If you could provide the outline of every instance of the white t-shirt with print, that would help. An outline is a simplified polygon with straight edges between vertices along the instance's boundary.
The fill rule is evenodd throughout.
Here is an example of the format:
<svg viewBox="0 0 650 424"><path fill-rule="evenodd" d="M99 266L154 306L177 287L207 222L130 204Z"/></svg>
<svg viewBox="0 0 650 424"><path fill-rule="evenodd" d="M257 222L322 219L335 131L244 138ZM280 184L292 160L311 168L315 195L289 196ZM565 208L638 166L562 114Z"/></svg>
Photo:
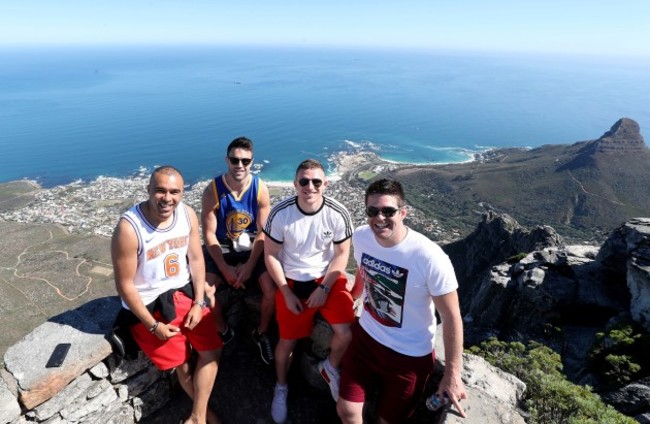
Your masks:
<svg viewBox="0 0 650 424"><path fill-rule="evenodd" d="M453 267L448 257L437 244L415 231L409 229L405 238L398 244L389 248L379 245L369 225L363 225L355 230L352 240L355 259L364 284L363 297L364 306L360 319L360 324L368 334L380 343L402 354L417 357L427 355L433 351L436 328L435 309L432 296L441 296L456 290L458 285Z"/></svg>

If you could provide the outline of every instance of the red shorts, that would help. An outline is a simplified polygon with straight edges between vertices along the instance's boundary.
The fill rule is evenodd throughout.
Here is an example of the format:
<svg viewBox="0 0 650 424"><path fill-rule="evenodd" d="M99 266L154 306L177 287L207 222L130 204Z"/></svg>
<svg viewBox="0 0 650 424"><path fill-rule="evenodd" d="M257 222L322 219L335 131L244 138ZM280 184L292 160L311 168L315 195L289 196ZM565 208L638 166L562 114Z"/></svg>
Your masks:
<svg viewBox="0 0 650 424"><path fill-rule="evenodd" d="M278 323L280 338L287 340L294 340L310 336L312 332L314 324L314 316L318 311L329 324L351 324L355 319L353 308L354 302L351 294L346 288L347 278L344 276L337 279L335 283L332 287L325 303L321 306L317 308L310 308L306 306L306 299L302 300L303 310L301 313L296 315L287 308L284 296L280 290L275 291L276 309L276 318ZM293 290L294 280L287 280L289 287ZM320 278L315 281L320 284L324 278Z"/></svg>
<svg viewBox="0 0 650 424"><path fill-rule="evenodd" d="M380 392L377 404L379 416L391 423L405 422L414 412L424 390L429 375L434 371L435 359L435 352L421 357L413 357L401 354L379 343L368 334L357 322L352 327L352 340L347 349L342 362L339 396L344 399L351 402L365 402L367 391L380 385Z"/></svg>
<svg viewBox="0 0 650 424"><path fill-rule="evenodd" d="M160 370L166 370L174 368L184 363L189 359L191 351L190 346L197 351L208 351L220 349L223 345L221 338L218 333L215 321L209 308L202 308L203 317L195 329L189 330L183 326L185 318L192 306L193 300L179 290L173 295L176 318L168 323L181 328L181 332L165 341L160 339L140 322L130 328L134 339L142 350ZM153 315L156 320L163 322L162 314L156 310Z"/></svg>

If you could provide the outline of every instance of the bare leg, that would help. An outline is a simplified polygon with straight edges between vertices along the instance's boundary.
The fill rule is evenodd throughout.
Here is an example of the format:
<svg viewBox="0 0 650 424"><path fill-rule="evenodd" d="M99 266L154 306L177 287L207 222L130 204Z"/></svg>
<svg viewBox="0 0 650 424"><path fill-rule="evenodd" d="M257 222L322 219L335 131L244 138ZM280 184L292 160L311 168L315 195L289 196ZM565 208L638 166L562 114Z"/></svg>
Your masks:
<svg viewBox="0 0 650 424"><path fill-rule="evenodd" d="M185 421L188 424L194 423L203 424L207 423L212 424L220 424L221 422L215 413L208 409L209 398L215 381L218 369L218 360L222 350L214 350L216 351L198 352L198 357L196 368L192 375L188 362L176 368L178 375L179 381L183 389L193 401L193 405L191 417Z"/></svg>
<svg viewBox="0 0 650 424"><path fill-rule="evenodd" d="M334 333L331 339L329 359L331 365L338 369L342 361L345 352L352 338L350 327L350 324L334 324L332 327Z"/></svg>
<svg viewBox="0 0 650 424"><path fill-rule="evenodd" d="M259 282L263 297L261 302L260 321L258 328L258 332L261 334L267 331L275 310L275 297L276 285L268 273L264 272L259 278Z"/></svg>
<svg viewBox="0 0 650 424"><path fill-rule="evenodd" d="M209 298L210 302L210 306L218 331L222 333L228 328L227 324L223 316L221 306L218 302L216 295L216 291L221 283L221 279L215 274L206 272L206 279L207 283L205 289L205 296Z"/></svg>
<svg viewBox="0 0 650 424"><path fill-rule="evenodd" d="M275 354L276 373L278 382L282 385L286 385L287 381L288 371L291 364L292 357L292 353L296 343L296 340L280 339L276 347Z"/></svg>

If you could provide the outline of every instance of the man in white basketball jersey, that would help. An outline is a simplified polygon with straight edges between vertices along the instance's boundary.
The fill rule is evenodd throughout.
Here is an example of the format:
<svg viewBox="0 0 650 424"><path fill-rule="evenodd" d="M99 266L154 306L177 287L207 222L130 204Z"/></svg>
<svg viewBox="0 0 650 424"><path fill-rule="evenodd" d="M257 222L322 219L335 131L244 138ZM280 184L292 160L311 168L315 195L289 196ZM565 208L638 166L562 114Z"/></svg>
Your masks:
<svg viewBox="0 0 650 424"><path fill-rule="evenodd" d="M178 170L170 166L162 166L153 171L148 187L149 199L132 207L120 219L113 235L111 250L117 290L122 300L122 307L129 311L132 318L131 333L137 344L160 370L176 369L180 384L193 401L191 416L184 423L212 424L221 422L212 411L208 411L208 402L216 377L222 342L216 335L216 324L204 299L205 271L196 213L182 202L184 179ZM193 349L198 353L198 359L192 371L188 362Z"/></svg>

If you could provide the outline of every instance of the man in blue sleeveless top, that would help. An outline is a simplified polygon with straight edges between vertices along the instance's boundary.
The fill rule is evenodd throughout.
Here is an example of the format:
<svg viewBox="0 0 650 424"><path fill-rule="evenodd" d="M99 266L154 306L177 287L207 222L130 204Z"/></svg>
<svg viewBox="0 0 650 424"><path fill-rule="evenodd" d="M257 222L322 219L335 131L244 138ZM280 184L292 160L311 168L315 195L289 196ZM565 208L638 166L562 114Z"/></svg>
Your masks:
<svg viewBox="0 0 650 424"><path fill-rule="evenodd" d="M206 265L207 295L211 302L219 330L225 343L229 342L234 336L216 305L215 290L222 281L237 289L242 289L250 282L259 281L262 292L261 315L259 325L251 334L259 348L262 360L267 364L271 364L274 359L273 348L266 334L274 312L275 305L274 300L275 284L266 271L263 257L264 235L262 229L270 210L270 198L268 189L259 177L250 173L253 157L253 143L249 138L240 137L233 140L227 148L226 163L228 168L227 172L213 179L203 192L201 217L204 240L204 254Z"/></svg>

